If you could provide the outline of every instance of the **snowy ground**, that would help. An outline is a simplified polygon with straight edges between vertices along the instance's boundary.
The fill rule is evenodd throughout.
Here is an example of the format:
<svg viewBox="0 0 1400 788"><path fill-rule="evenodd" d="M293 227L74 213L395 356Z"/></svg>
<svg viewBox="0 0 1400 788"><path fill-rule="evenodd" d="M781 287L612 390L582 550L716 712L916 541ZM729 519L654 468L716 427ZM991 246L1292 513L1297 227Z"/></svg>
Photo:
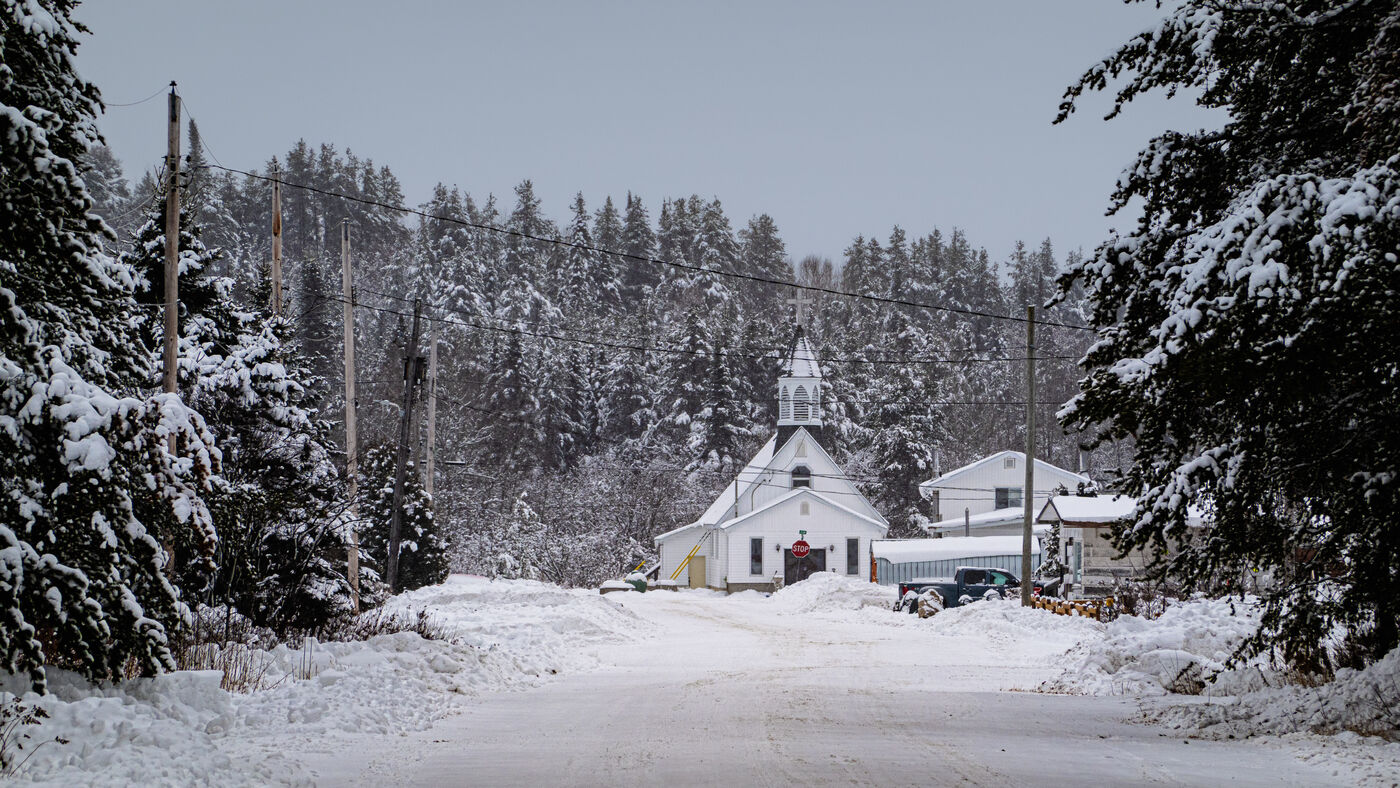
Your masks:
<svg viewBox="0 0 1400 788"><path fill-rule="evenodd" d="M1307 725L1264 724L1278 710L1335 706L1372 688L1375 679L1355 674L1337 701L1301 696L1296 689L1257 690L1241 700L1164 695L1162 675L1185 660L1210 661L1234 616L1222 608L1187 607L1157 627L1129 619L1110 627L1003 603L980 603L925 619L890 612L892 591L823 574L769 598L752 592L727 597L711 592L595 593L564 591L537 583L494 583L460 577L397 601L402 608L434 610L457 637L453 644L394 635L360 644L329 644L313 650L316 676L248 696L227 696L200 674L179 674L97 697L70 687L66 702L50 700L53 727L75 742L45 747L27 769L28 777L52 784L314 783L328 785L749 785L753 784L962 785L1392 785L1400 783L1400 746L1376 737L1313 735ZM1218 717L1282 735L1241 737Z"/></svg>

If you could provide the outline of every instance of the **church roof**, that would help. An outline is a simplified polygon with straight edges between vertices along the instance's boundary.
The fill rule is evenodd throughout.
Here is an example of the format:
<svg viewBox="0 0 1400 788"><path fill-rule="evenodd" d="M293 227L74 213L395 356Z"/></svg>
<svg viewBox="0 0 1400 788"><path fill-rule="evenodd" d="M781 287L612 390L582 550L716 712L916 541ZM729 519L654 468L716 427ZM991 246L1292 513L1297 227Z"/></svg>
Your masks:
<svg viewBox="0 0 1400 788"><path fill-rule="evenodd" d="M750 484L758 479L768 468L777 450L776 435L768 440L742 471L738 473L735 479L715 500L696 522L708 524L717 523L730 512L738 495Z"/></svg>
<svg viewBox="0 0 1400 788"><path fill-rule="evenodd" d="M820 377L817 357L810 345L804 333L799 333L790 356L784 367L783 375L793 377Z"/></svg>

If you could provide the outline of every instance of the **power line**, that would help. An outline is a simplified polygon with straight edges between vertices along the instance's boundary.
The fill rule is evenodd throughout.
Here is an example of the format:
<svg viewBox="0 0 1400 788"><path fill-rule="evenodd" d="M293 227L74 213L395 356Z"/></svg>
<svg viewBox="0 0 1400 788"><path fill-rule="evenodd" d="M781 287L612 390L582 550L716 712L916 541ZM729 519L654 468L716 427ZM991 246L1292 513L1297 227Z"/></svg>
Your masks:
<svg viewBox="0 0 1400 788"><path fill-rule="evenodd" d="M709 357L712 351L663 346L650 347L566 336L555 333L532 331L522 328L506 328L436 315L428 315L427 320L475 329L513 335L526 336L632 352L657 353L698 357ZM997 363L1008 361L1022 361L1026 359L981 359L977 358L949 359L843 359L826 359L831 363L878 364L906 365L915 364L942 364ZM373 311L408 318L409 313L387 307L375 305L356 300L355 305ZM731 353L724 354L732 358L763 359L771 358L766 354ZM342 296L326 295L324 301L345 302Z"/></svg>
<svg viewBox="0 0 1400 788"><path fill-rule="evenodd" d="M981 358L973 356L960 358L890 357L873 358L855 357L828 357L824 360L830 363L907 365L914 364L951 364L1025 362L1025 357L1001 358ZM506 328L457 321L456 324L491 331L507 333L521 333L531 336L568 342L599 345L613 348L647 352L669 352L709 356L709 351L698 351L666 346L611 345L582 339L528 331L524 329ZM724 352L730 358L768 359L787 350L782 348L737 344L721 346L721 349L758 350L759 354ZM578 333L589 333L621 339L639 339L646 341L645 337L604 332L589 328L578 328L565 325L556 329ZM356 286L358 291L406 303L412 303L413 299ZM1060 355L1039 355L1036 360L1073 360L1078 356ZM472 315L465 310L443 307L445 311L477 319L481 316ZM427 314L427 319L442 322L455 322ZM388 310L394 314L407 316L407 313ZM518 322L538 324L543 321L522 321ZM487 318L505 322L499 318Z"/></svg>
<svg viewBox="0 0 1400 788"><path fill-rule="evenodd" d="M439 393L439 400L487 415L503 417L507 420L522 423L533 423L526 414L481 407ZM834 474L811 472L812 478L832 478L877 485L883 481L877 476L859 476L842 473ZM962 492L980 492L995 493L998 488L969 487L961 486L941 486L939 490L952 490ZM658 466L652 465L646 467L677 472L690 472L694 470L676 466ZM983 500L983 497L956 497L940 496L941 501L968 501ZM374 380L358 382L388 386L397 386L402 382ZM605 442L621 445L628 443L625 439L606 438L597 436ZM641 472L644 468L626 468L615 465L614 470ZM1055 490L1038 490L1033 491L1035 495L1050 494ZM783 472L765 468L759 475ZM604 467L593 463L587 463L587 468ZM545 467L531 463L529 467L543 469ZM736 478L742 477L743 471L736 473Z"/></svg>
<svg viewBox="0 0 1400 788"><path fill-rule="evenodd" d="M695 273L703 273L769 285L799 289L844 298L860 299L881 303L1019 323L1027 323L1027 318L978 310L922 303L870 294L857 294L826 287L784 281L766 277L732 271L714 270L691 264L612 250L557 238L552 238L503 227L475 222L460 218L435 215L422 210L391 204L308 185L283 180L282 185L348 201L417 216L426 219L454 224L540 243L545 243L649 264L670 266ZM263 181L272 181L269 176L216 164L204 164L205 168L213 168ZM1036 321L1039 325L1086 331L1095 331L1091 327L1053 321Z"/></svg>
<svg viewBox="0 0 1400 788"><path fill-rule="evenodd" d="M162 86L153 93L145 98L133 102L119 103L115 103L103 101L102 103L104 107L128 107L135 106L146 103L167 91L167 86Z"/></svg>

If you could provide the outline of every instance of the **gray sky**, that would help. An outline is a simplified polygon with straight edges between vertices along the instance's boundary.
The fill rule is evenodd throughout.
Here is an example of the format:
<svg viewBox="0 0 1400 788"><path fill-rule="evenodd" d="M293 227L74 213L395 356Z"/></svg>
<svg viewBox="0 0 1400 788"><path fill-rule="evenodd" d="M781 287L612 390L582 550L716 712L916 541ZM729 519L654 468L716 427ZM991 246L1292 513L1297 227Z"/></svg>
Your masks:
<svg viewBox="0 0 1400 788"><path fill-rule="evenodd" d="M576 190L596 209L606 195L640 194L655 217L661 197L695 194L720 197L737 230L757 212L773 215L795 261L812 252L837 259L855 234L886 236L895 222L913 234L961 226L972 241L1002 260L1018 238L1034 244L1048 235L1059 251L1096 245L1111 223L1102 214L1118 174L1150 136L1164 129L1215 125L1190 99L1146 99L1113 122L1102 122L1107 100L1094 98L1066 124L1050 126L1065 85L1159 15L1151 4L1126 6L1112 0L1000 0L900 2L417 2L410 0L273 1L88 0L76 13L93 31L80 47L78 65L109 102L135 102L174 78L211 151L227 167L256 168L300 139L333 143L394 170L411 204L424 201L436 181L459 185L480 199L494 191L507 211L519 180L532 178L549 214L562 221ZM101 126L132 180L164 155L164 101L109 108Z"/></svg>

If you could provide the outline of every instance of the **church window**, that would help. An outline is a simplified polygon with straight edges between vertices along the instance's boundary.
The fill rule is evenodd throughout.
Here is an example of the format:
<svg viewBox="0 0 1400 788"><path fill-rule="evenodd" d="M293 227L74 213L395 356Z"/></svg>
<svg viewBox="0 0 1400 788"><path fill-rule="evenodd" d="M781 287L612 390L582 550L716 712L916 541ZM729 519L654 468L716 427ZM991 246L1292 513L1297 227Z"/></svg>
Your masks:
<svg viewBox="0 0 1400 788"><path fill-rule="evenodd" d="M846 571L848 575L857 575L859 572L859 538L848 538L846 541Z"/></svg>
<svg viewBox="0 0 1400 788"><path fill-rule="evenodd" d="M750 575L763 575L763 539L759 537L750 538Z"/></svg>
<svg viewBox="0 0 1400 788"><path fill-rule="evenodd" d="M795 457L800 457L798 458L806 457L807 453L805 441L800 441L795 451Z"/></svg>
<svg viewBox="0 0 1400 788"><path fill-rule="evenodd" d="M806 392L804 387L799 385L796 389L793 396L793 419L797 421L807 421L809 417L808 414L808 402Z"/></svg>
<svg viewBox="0 0 1400 788"><path fill-rule="evenodd" d="M795 489L798 488L811 488L811 470L806 466L800 465L793 468L791 475L791 487Z"/></svg>
<svg viewBox="0 0 1400 788"><path fill-rule="evenodd" d="M783 420L791 419L791 397L787 388L783 386L780 396L780 411L779 418Z"/></svg>
<svg viewBox="0 0 1400 788"><path fill-rule="evenodd" d="M808 501L803 501L800 505L800 516L806 516L810 515L810 505Z"/></svg>

